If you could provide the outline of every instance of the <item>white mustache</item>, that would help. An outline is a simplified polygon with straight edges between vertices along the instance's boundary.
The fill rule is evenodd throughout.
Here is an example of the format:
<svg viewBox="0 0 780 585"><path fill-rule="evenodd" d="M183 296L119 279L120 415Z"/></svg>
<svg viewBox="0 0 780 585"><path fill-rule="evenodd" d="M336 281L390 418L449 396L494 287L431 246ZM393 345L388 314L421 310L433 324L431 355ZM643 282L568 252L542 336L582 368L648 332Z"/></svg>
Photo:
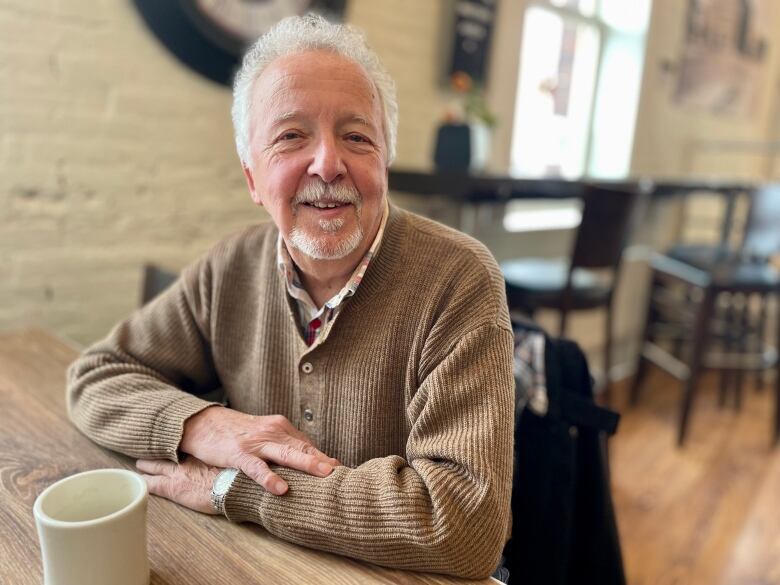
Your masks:
<svg viewBox="0 0 780 585"><path fill-rule="evenodd" d="M327 184L322 182L316 182L305 185L297 192L293 202L295 204L311 203L323 201L354 204L358 206L360 202L360 195L354 187L340 184L336 185Z"/></svg>

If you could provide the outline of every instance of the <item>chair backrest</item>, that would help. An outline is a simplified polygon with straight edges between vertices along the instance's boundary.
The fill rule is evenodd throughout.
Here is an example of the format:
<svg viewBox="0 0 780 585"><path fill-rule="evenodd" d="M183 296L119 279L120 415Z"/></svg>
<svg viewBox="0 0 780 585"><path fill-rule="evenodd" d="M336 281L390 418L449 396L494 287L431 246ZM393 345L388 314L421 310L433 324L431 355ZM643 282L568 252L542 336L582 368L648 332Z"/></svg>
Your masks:
<svg viewBox="0 0 780 585"><path fill-rule="evenodd" d="M141 305L145 305L175 282L178 277L176 273L153 264L144 264L143 269L141 299Z"/></svg>
<svg viewBox="0 0 780 585"><path fill-rule="evenodd" d="M758 188L752 195L742 248L743 254L750 257L765 260L780 252L780 184L770 184Z"/></svg>
<svg viewBox="0 0 780 585"><path fill-rule="evenodd" d="M617 270L630 231L632 214L638 194L634 187L608 187L597 185L588 185L583 196L584 203L581 222L578 229L571 258L571 268L608 269Z"/></svg>

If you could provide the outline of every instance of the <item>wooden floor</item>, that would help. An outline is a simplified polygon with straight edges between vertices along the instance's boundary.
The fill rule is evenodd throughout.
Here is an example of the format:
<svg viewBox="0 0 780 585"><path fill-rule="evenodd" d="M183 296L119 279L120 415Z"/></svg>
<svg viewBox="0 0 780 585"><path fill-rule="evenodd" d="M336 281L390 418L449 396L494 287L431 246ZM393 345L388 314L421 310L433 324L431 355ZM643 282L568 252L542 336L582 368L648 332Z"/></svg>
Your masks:
<svg viewBox="0 0 780 585"><path fill-rule="evenodd" d="M624 407L626 393L617 389L617 405L622 414L618 435L610 443L613 491L629 585L780 585L780 448L770 449L771 420L774 403L772 383L759 393L752 386L745 389L741 412L736 412L730 405L720 409L717 404L717 380L714 376L704 377L693 409L689 437L682 450L674 446L681 388L677 381L656 369L649 376L638 406L632 408Z"/></svg>

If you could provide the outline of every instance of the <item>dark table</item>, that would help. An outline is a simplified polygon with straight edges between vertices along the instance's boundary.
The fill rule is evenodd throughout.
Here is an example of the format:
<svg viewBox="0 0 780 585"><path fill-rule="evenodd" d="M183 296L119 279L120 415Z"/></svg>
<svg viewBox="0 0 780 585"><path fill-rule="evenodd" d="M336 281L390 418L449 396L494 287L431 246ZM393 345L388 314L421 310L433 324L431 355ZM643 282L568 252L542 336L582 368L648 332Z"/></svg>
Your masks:
<svg viewBox="0 0 780 585"><path fill-rule="evenodd" d="M582 198L586 181L576 181L557 178L545 178L535 179L493 174L477 174L447 171L431 171L391 169L389 175L389 190L424 196L438 195L459 204L471 205L503 203L513 199L563 199ZM716 193L726 198L726 208L721 228L721 243L726 243L733 227L734 212L738 195L751 193L758 185L746 182L695 179L631 178L619 181L590 181L595 184L621 189L634 189L643 194L645 200L685 196L695 192L707 192Z"/></svg>

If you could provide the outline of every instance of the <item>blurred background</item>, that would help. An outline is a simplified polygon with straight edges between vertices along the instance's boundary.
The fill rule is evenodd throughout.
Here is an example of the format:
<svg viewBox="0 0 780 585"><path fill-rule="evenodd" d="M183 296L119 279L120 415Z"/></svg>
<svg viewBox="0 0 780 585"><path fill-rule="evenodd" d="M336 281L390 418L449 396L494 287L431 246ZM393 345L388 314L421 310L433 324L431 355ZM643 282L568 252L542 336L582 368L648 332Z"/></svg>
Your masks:
<svg viewBox="0 0 780 585"><path fill-rule="evenodd" d="M177 270L239 226L264 219L264 212L250 203L233 144L229 89L188 68L153 34L138 5L128 0L8 0L0 8L0 330L36 323L84 344L97 339L138 304L142 263L150 260ZM486 168L496 173L538 177L716 177L764 181L780 173L778 98L778 46L780 9L774 1L747 2L757 11L750 23L762 47L739 76L727 61L699 86L687 89L693 58L686 39L691 0L601 0L553 1L499 0L485 3L494 11L484 65L484 99L495 117ZM449 84L457 2L441 0L347 0L342 19L361 28L397 82L400 111L397 169L432 169L437 126L463 99ZM502 216L479 231L500 259L523 252L549 256L568 250L567 232L558 230L513 233L504 229ZM717 20L738 21L742 2L722 0L713 3ZM432 202L400 195L396 202L424 212ZM702 215L718 214L715 203L701 207ZM439 219L450 219L440 204Z"/></svg>

